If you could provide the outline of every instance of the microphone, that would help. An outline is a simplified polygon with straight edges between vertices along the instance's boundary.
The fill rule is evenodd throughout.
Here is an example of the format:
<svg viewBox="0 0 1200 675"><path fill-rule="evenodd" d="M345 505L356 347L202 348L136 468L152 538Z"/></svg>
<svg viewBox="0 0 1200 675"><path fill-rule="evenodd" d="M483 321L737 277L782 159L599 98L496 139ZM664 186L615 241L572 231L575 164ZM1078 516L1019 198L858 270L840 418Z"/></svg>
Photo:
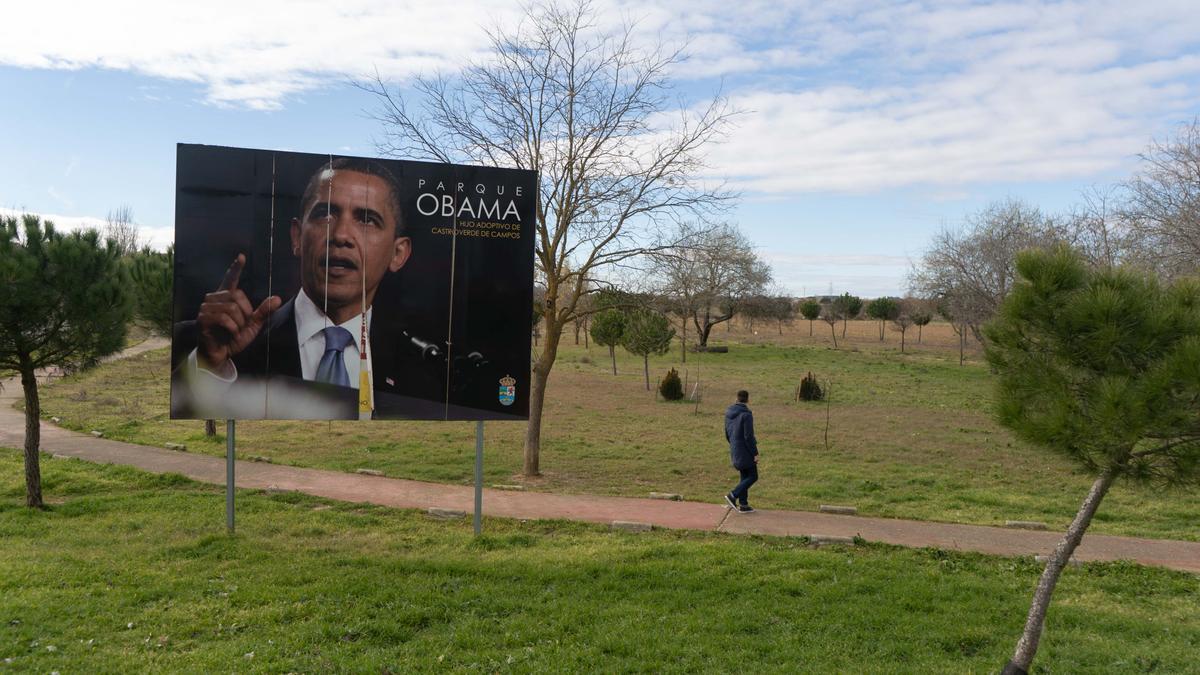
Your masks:
<svg viewBox="0 0 1200 675"><path fill-rule="evenodd" d="M437 344L423 340L404 331L403 334L408 341L408 345L415 350L424 361L433 363L444 360L444 350Z"/></svg>

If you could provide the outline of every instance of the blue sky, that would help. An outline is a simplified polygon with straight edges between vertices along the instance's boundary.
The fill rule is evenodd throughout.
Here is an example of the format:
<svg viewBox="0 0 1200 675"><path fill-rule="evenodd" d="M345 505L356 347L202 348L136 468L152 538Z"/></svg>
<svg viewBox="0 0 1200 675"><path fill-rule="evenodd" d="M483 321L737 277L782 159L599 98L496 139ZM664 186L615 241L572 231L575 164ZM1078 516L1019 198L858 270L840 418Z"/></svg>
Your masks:
<svg viewBox="0 0 1200 675"><path fill-rule="evenodd" d="M937 229L954 226L992 200L1016 196L1053 213L1070 207L1087 186L1112 184L1136 170L1138 152L1200 113L1200 18L1192 1L1088 2L730 2L711 0L644 2L595 1L601 27L635 19L643 43L686 44L687 60L672 73L683 97L694 102L720 88L745 114L724 143L711 149L709 178L728 181L743 197L730 218L743 228L771 263L779 285L793 294L849 291L866 296L903 293L905 272ZM148 238L161 247L172 239L175 143L183 142L370 155L379 126L364 113L374 101L346 83L375 70L401 86L416 74L455 69L467 59L487 59L484 27L511 27L520 18L517 3L495 0L417 5L376 0L155 3L116 0L92 4L41 2L6 9L0 29L0 86L8 95L0 114L0 208L52 214L64 225L87 223L126 203Z"/></svg>

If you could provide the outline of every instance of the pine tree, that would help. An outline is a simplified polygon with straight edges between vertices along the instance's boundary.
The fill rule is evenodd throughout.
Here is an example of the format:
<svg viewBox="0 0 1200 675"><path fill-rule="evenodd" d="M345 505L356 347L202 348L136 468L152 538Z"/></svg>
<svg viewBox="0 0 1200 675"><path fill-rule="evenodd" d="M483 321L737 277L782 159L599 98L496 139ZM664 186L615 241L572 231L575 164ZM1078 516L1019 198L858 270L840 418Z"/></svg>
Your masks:
<svg viewBox="0 0 1200 675"><path fill-rule="evenodd" d="M612 364L613 375L617 374L615 358L615 346L620 344L626 329L627 320L625 314L619 310L613 309L608 309L593 315L591 322L590 335L597 344L608 347Z"/></svg>
<svg viewBox="0 0 1200 675"><path fill-rule="evenodd" d="M901 314L901 309L899 301L895 298L887 297L883 297L875 300L870 303L867 308L867 312L868 316L879 321L879 337L880 341L884 341L884 333L886 322L896 319Z"/></svg>
<svg viewBox="0 0 1200 675"><path fill-rule="evenodd" d="M1195 485L1200 482L1200 285L1195 279L1164 288L1156 279L1126 269L1089 269L1078 255L1063 247L1053 251L1028 250L1017 257L1018 282L1001 305L996 319L985 328L987 361L999 375L997 405L1000 422L1031 443L1069 457L1097 478L1038 582L1022 636L1005 673L1028 673L1037 648L1051 596L1061 573L1082 538L1105 494L1118 478L1172 485Z"/></svg>
<svg viewBox="0 0 1200 675"><path fill-rule="evenodd" d="M133 285L135 313L138 319L148 325L161 335L170 337L172 333L172 289L174 265L173 245L164 253L158 253L147 248L134 255L130 267L130 274Z"/></svg>
<svg viewBox="0 0 1200 675"><path fill-rule="evenodd" d="M648 310L640 310L630 313L625 332L620 342L627 351L643 357L646 389L650 390L648 358L651 354L660 355L666 353L675 334L666 317L660 313Z"/></svg>
<svg viewBox="0 0 1200 675"><path fill-rule="evenodd" d="M799 310L802 316L810 322L810 337L813 333L813 322L821 316L822 309L819 302L810 299L801 303Z"/></svg>
<svg viewBox="0 0 1200 675"><path fill-rule="evenodd" d="M43 507L39 456L40 446L40 409L35 372L51 365L70 368L87 366L122 347L131 309L128 272L121 261L121 251L111 239L102 245L95 230L61 234L48 221L44 225L38 216L25 215L20 219L11 216L0 220L0 284L5 290L0 296L0 368L20 372L25 401L26 429L24 449L28 507Z"/></svg>

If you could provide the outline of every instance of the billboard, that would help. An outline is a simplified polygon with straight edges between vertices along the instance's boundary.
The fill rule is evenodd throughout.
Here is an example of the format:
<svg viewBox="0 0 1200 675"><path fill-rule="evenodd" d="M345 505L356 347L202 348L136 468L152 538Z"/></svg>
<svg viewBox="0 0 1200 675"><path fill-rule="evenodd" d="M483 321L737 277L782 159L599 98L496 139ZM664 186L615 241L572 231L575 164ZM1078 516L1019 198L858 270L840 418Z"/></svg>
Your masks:
<svg viewBox="0 0 1200 675"><path fill-rule="evenodd" d="M434 163L181 144L177 147L175 256L171 396L172 419L323 419L522 420L528 416L535 218L537 175L531 171Z"/></svg>

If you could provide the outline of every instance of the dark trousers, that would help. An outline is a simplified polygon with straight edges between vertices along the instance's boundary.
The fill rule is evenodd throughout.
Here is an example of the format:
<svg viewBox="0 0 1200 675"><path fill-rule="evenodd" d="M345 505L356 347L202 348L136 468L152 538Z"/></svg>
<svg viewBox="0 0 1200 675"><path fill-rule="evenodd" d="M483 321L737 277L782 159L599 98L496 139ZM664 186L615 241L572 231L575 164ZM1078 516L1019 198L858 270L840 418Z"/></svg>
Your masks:
<svg viewBox="0 0 1200 675"><path fill-rule="evenodd" d="M748 490L758 479L757 464L745 469L738 469L741 479L735 488L730 493L736 501L743 505L748 504Z"/></svg>

